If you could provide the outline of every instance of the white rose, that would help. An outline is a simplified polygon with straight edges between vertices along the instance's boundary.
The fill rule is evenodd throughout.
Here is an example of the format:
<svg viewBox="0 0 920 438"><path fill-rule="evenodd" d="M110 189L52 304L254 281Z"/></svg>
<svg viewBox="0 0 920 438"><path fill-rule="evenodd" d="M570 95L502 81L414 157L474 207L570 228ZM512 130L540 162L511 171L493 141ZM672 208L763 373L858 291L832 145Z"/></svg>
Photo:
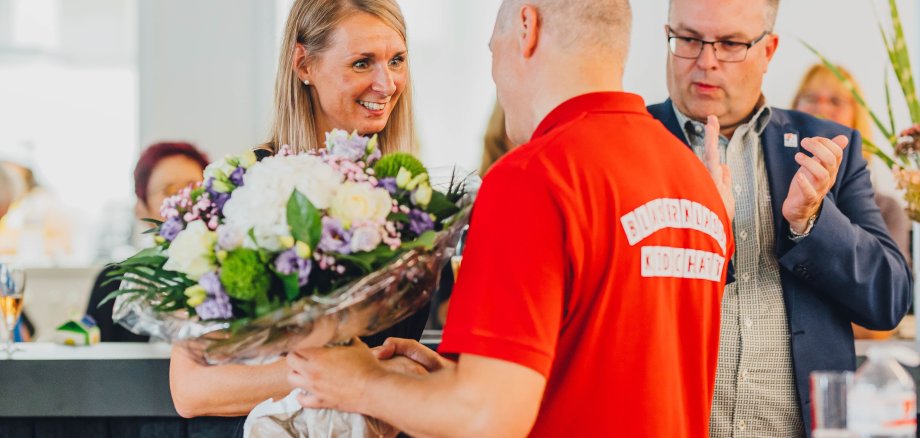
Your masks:
<svg viewBox="0 0 920 438"><path fill-rule="evenodd" d="M358 221L383 221L391 213L392 201L388 192L382 188L377 188L365 183L345 182L338 190L332 200L329 212L330 216L340 220L347 226Z"/></svg>
<svg viewBox="0 0 920 438"><path fill-rule="evenodd" d="M217 239L216 233L209 230L203 221L198 220L188 224L185 230L181 231L173 241L167 251L168 259L163 269L184 273L190 278L196 280L203 274L213 271L217 268L213 249Z"/></svg>
<svg viewBox="0 0 920 438"><path fill-rule="evenodd" d="M350 242L350 245L352 252L364 252L371 251L378 247L382 243L382 238L379 227L375 226L364 226L354 229Z"/></svg>

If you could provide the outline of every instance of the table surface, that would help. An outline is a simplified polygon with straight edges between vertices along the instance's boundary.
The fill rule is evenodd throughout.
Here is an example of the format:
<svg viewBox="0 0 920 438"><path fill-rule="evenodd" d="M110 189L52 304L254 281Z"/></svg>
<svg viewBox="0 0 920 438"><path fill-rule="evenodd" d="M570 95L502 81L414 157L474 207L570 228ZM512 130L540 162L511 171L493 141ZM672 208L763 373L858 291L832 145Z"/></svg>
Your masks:
<svg viewBox="0 0 920 438"><path fill-rule="evenodd" d="M19 343L15 345L23 351L15 352L11 357L0 351L0 362L11 359L15 361L64 360L70 361L89 360L128 360L151 359L169 359L171 347L168 343L102 343L91 346L68 346L45 342L38 342L34 343Z"/></svg>

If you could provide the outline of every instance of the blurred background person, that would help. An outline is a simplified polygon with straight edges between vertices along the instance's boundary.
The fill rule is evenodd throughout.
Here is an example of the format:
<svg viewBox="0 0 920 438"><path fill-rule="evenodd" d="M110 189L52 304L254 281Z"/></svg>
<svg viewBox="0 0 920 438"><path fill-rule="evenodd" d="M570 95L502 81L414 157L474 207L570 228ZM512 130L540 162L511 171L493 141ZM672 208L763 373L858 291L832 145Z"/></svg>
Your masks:
<svg viewBox="0 0 920 438"><path fill-rule="evenodd" d="M483 145L481 165L478 173L483 178L492 165L513 148L512 144L506 133L504 111L496 100L486 127L483 139ZM432 298L432 308L428 328L439 330L443 329L445 323L454 281L453 271L446 268L442 275L439 288ZM462 244L457 248L458 254L462 249Z"/></svg>
<svg viewBox="0 0 920 438"><path fill-rule="evenodd" d="M2 166L0 166L0 219L1 221L21 191L17 179L11 176L9 172Z"/></svg>
<svg viewBox="0 0 920 438"><path fill-rule="evenodd" d="M498 102L496 101L485 131L482 161L480 169L480 176L484 177L489 168L500 158L513 148L511 142L506 133L504 112Z"/></svg>
<svg viewBox="0 0 920 438"><path fill-rule="evenodd" d="M167 142L152 145L141 154L134 171L134 192L136 196L135 215L139 221L147 218L161 220L160 207L165 199L174 195L183 188L203 180L203 171L209 161L207 155L190 143L180 142ZM99 304L110 294L119 288L117 282L105 284L110 269L106 268L97 277L91 293L86 313L94 318L100 328L101 342L147 342L149 337L134 334L123 327L114 323L112 319L114 301L110 300L100 307ZM154 225L144 221L142 227L146 230Z"/></svg>
<svg viewBox="0 0 920 438"><path fill-rule="evenodd" d="M55 195L40 184L35 172L31 147L25 143L3 145L0 149L0 164L16 181L21 190L0 225L0 255L14 256L24 265L51 265L59 263L74 254L73 230L74 228L73 217Z"/></svg>
<svg viewBox="0 0 920 438"><path fill-rule="evenodd" d="M4 166L0 166L0 223L13 204L17 197L21 196L22 188L18 179L7 170ZM31 325L24 313L14 329L14 341L21 342L28 339L31 332L32 332Z"/></svg>
<svg viewBox="0 0 920 438"><path fill-rule="evenodd" d="M869 113L852 96L850 92L828 67L820 63L812 66L803 77L792 104L794 109L822 118L830 120L850 128L860 131L863 138L873 138ZM894 197L880 193L876 187L875 198L889 232L905 258L910 262L910 220L905 210ZM853 324L855 339L885 339L896 331L873 331ZM860 95L865 95L860 86L851 73L843 67L837 66L840 72L852 85ZM869 163L870 171L874 156L863 149L863 156Z"/></svg>

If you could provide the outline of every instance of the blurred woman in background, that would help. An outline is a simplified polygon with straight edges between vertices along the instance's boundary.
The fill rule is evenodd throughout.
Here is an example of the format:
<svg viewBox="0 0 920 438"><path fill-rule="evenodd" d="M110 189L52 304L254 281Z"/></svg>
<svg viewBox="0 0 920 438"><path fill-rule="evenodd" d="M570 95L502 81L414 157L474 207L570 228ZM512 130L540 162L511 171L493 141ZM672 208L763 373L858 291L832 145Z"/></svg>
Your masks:
<svg viewBox="0 0 920 438"><path fill-rule="evenodd" d="M134 191L136 196L135 215L138 220L149 219L163 220L159 210L164 200L191 184L202 181L204 169L209 161L207 156L191 144L183 142L156 143L147 148L139 158L134 171ZM118 288L118 283L103 284L108 278L109 269L105 269L97 277L90 298L86 313L93 317L100 329L101 342L147 342L148 337L135 334L120 326L113 323L112 317L114 301L110 300L100 307L99 305L107 296ZM152 224L145 222L144 229L151 228Z"/></svg>

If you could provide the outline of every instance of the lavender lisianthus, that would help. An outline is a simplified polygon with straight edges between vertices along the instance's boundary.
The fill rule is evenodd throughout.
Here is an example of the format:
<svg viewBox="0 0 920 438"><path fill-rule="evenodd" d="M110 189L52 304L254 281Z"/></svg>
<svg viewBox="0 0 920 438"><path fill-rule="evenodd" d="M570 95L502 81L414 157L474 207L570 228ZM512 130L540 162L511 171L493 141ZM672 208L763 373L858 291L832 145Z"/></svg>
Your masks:
<svg viewBox="0 0 920 438"><path fill-rule="evenodd" d="M387 177L378 180L377 187L385 189L389 192L391 196L395 195L398 189L395 177Z"/></svg>
<svg viewBox="0 0 920 438"><path fill-rule="evenodd" d="M312 270L312 261L298 256L296 250L292 248L281 253L275 260L275 270L284 275L289 275L295 273L298 275L298 283L301 287L307 284Z"/></svg>
<svg viewBox="0 0 920 438"><path fill-rule="evenodd" d="M322 218L322 232L320 241L317 248L325 252L348 254L351 252L350 243L352 233L344 228L341 222L337 219L327 216Z"/></svg>
<svg viewBox="0 0 920 438"><path fill-rule="evenodd" d="M172 242L176 237L183 229L183 221L179 216L175 216L170 218L163 223L160 228L159 235L168 241Z"/></svg>
<svg viewBox="0 0 920 438"><path fill-rule="evenodd" d="M427 231L434 230L434 223L429 213L427 213L421 210L414 209L409 212L409 228L411 232L417 235L420 235Z"/></svg>
<svg viewBox="0 0 920 438"><path fill-rule="evenodd" d="M245 168L241 167L237 167L229 176L230 183L233 183L236 187L240 187L244 185L243 177L245 173Z"/></svg>
<svg viewBox="0 0 920 438"><path fill-rule="evenodd" d="M343 157L351 161L359 161L365 156L367 146L369 139L359 135L353 134L349 135L347 132L340 130L334 130L326 135L326 145L329 152L333 156Z"/></svg>
<svg viewBox="0 0 920 438"><path fill-rule="evenodd" d="M199 284L208 294L208 298L201 304L195 307L196 312L202 320L224 319L228 319L232 318L232 307L228 297L220 281L218 272L210 272L201 276L199 280Z"/></svg>
<svg viewBox="0 0 920 438"><path fill-rule="evenodd" d="M226 203L230 198L230 193L222 193L215 190L213 186L214 182L214 178L210 178L205 182L204 187L206 191L210 196L210 198L218 210L223 210L223 208Z"/></svg>

